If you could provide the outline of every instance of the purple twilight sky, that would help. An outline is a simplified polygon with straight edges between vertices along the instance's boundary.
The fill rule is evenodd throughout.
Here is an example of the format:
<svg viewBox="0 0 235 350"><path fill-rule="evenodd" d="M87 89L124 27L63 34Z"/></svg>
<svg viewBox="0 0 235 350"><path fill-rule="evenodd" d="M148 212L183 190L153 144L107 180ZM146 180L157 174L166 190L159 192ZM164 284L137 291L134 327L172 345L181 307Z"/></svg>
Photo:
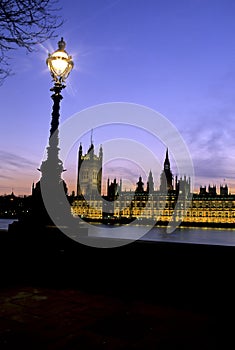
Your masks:
<svg viewBox="0 0 235 350"><path fill-rule="evenodd" d="M51 78L45 63L48 52L52 53L57 47L57 41L62 35L67 43L66 49L73 57L75 66L68 79L61 104L61 123L79 111L95 105L111 102L128 102L143 105L161 113L178 129L188 147L195 169L195 192L203 185L227 183L231 192L235 193L235 22L235 2L231 0L79 0L61 0L61 14L65 21L64 25L57 31L58 39L48 41L37 49L35 53L27 54L21 49L12 53L11 64L15 74L7 79L0 88L1 104L0 154L1 158L0 187L0 194L9 193L13 190L15 194L30 194L32 182L39 181L40 173L37 169L41 164L48 141L52 104L50 89L52 85ZM140 174L140 170L136 164L132 166L125 161L110 162L104 168L104 178L124 177L127 181L125 185L128 189L134 186ZM132 138L132 131L112 127L93 131L93 137L97 152L100 144L109 139L123 136ZM63 160L67 171L63 174L71 192L76 189L76 144L67 160ZM140 133L133 138L140 143L144 143L157 156L161 167L165 157L165 145L156 146L155 141ZM87 132L82 139L84 150L88 150L91 133ZM148 167L155 173L155 165L151 163ZM154 178L156 188L159 184L159 178ZM172 172L176 173L172 161ZM87 120L81 120L82 125Z"/></svg>

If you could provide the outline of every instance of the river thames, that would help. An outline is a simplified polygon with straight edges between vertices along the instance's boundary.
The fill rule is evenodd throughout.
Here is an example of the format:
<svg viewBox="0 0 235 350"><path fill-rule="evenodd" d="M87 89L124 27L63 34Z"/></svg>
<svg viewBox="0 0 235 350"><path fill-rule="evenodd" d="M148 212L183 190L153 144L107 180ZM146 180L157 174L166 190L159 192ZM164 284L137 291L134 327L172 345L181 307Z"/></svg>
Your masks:
<svg viewBox="0 0 235 350"><path fill-rule="evenodd" d="M235 229L227 229L201 228L185 227L177 228L173 233L167 234L165 227L152 227L150 226L148 231L148 227L145 228L146 233L140 238L141 240L152 241L170 242L181 243L185 243L217 245L230 246L235 246ZM108 237L110 233L113 238L115 235L115 227L110 227L110 228L105 225L96 225L96 236L101 237ZM143 225L133 225L131 226L127 225L125 230L127 239L130 238L132 239L141 232L143 231ZM10 219L0 219L0 231L8 231L8 225L14 221ZM106 228L105 235L99 233L102 228L102 233L104 228Z"/></svg>
<svg viewBox="0 0 235 350"><path fill-rule="evenodd" d="M140 237L139 240L152 241L169 242L202 244L230 246L235 246L235 229L229 229L225 228L221 229L209 228L183 227L178 228L171 233L166 233L166 227L155 227L149 226L135 225L126 225L125 232L122 236L122 238L132 239L135 240L135 237ZM101 237L108 237L119 238L118 227L117 228L117 236L115 233L115 224L108 229L106 225L100 224L102 225L97 225L95 235L93 232L92 236ZM145 231L145 235L141 233ZM107 228L104 230L105 226Z"/></svg>

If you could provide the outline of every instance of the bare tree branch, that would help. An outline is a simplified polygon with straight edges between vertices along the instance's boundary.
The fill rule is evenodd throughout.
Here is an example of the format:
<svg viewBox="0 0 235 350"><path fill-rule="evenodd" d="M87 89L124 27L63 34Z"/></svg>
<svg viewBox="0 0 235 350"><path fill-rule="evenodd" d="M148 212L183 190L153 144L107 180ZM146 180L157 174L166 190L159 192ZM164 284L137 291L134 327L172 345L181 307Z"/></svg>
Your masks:
<svg viewBox="0 0 235 350"><path fill-rule="evenodd" d="M56 29L61 26L63 22L58 14L60 8L57 8L58 0L0 0L0 85L11 72L9 62L10 52L20 47L26 49L26 51L31 52L35 49L37 44L42 43L48 39L54 37Z"/></svg>

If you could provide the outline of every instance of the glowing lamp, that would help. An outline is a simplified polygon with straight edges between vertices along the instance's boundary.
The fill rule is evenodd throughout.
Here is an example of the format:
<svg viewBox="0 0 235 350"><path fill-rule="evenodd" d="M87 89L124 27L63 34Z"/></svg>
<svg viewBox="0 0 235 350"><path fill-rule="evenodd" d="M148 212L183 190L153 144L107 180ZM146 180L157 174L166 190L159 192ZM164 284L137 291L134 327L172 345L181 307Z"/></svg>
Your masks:
<svg viewBox="0 0 235 350"><path fill-rule="evenodd" d="M53 78L53 79L56 83L60 83L65 82L65 80L68 76L74 65L72 60L72 56L69 56L67 52L65 50L66 43L64 41L62 37L61 39L58 43L58 49L53 53L48 55L46 62Z"/></svg>

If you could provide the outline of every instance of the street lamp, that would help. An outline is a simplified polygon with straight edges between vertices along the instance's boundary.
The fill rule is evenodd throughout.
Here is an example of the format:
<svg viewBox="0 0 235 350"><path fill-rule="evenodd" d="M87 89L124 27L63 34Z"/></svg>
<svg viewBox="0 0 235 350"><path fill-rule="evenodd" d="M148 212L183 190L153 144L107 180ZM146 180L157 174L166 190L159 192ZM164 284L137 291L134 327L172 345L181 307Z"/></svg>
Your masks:
<svg viewBox="0 0 235 350"><path fill-rule="evenodd" d="M49 141L49 145L47 148L47 159L43 161L39 170L41 173L41 178L40 180L33 189L33 217L38 218L46 224L51 223L50 214L48 214L44 204L45 198L45 194L47 203L54 210L53 216L64 218L66 215L64 202L65 194L67 194L67 187L64 181L61 177L62 172L64 171L63 167L63 163L59 158L59 118L60 102L62 99L61 91L65 86L65 81L73 67L72 57L65 51L65 43L62 37L58 44L58 49L53 53L48 55L46 62L54 82L54 86L50 90L54 92L51 97L53 101L52 115Z"/></svg>
<svg viewBox="0 0 235 350"><path fill-rule="evenodd" d="M46 61L47 64L54 81L54 87L49 90L54 91L54 93L51 97L54 102L53 108L51 125L49 143L50 147L50 140L56 131L58 134L59 118L60 100L62 100L61 91L65 86L65 80L68 76L73 67L72 57L68 55L65 49L65 43L62 37L58 44L58 49L52 54L48 54L48 57ZM58 136L57 139L58 141Z"/></svg>
<svg viewBox="0 0 235 350"><path fill-rule="evenodd" d="M66 43L64 41L62 37L61 39L58 43L58 47L59 47L53 54L49 54L47 59L46 62L50 71L52 76L55 83L59 85L66 80L68 76L73 67L73 64L72 57L68 55L68 54L65 50Z"/></svg>

